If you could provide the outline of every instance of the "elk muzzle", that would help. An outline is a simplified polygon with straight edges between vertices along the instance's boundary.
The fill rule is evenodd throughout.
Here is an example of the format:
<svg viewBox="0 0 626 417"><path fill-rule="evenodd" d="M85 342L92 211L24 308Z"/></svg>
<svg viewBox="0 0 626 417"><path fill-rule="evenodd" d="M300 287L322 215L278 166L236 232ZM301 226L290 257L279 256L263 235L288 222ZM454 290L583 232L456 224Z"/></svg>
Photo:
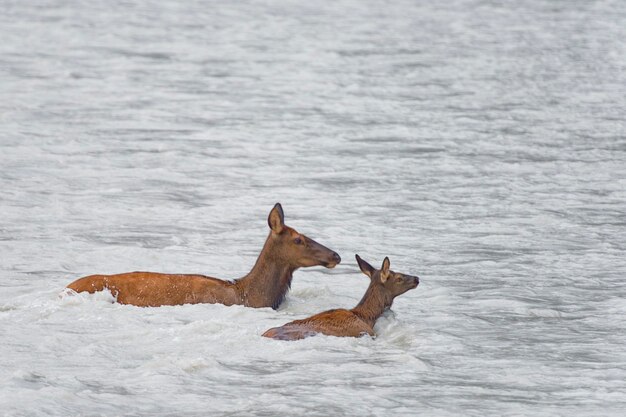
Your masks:
<svg viewBox="0 0 626 417"><path fill-rule="evenodd" d="M341 257L335 252L311 239L307 237L306 242L307 251L306 256L302 259L304 266L322 265L327 268L333 268L341 262Z"/></svg>

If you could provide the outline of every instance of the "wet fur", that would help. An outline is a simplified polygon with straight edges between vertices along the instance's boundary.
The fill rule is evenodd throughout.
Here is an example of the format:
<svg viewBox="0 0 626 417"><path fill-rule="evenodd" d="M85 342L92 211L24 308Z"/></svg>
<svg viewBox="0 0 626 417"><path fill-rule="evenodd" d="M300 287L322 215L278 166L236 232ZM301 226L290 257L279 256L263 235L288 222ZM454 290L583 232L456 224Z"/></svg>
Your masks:
<svg viewBox="0 0 626 417"><path fill-rule="evenodd" d="M359 337L365 335L375 336L374 327L376 321L384 311L392 305L394 298L411 289L416 288L420 278L395 272L389 270L389 261L386 257L381 270L376 270L356 255L357 259L362 271L370 277L370 284L365 294L357 306L352 309L335 309L326 311L301 320L296 320L279 327L272 328L266 331L262 336L280 340L299 340L320 333L331 336L346 337Z"/></svg>
<svg viewBox="0 0 626 417"><path fill-rule="evenodd" d="M284 299L290 287L294 271L301 267L321 265L331 268L341 261L336 253L285 225L282 209L278 203L269 214L268 221L271 230L262 250L252 270L245 276L235 281L227 281L207 276L194 274L167 274L151 272L134 272L111 275L92 275L81 278L69 284L68 288L77 292L94 292L109 289L119 303L128 304L144 307L201 303L218 303L228 305L238 304L250 307L270 307L277 309Z"/></svg>

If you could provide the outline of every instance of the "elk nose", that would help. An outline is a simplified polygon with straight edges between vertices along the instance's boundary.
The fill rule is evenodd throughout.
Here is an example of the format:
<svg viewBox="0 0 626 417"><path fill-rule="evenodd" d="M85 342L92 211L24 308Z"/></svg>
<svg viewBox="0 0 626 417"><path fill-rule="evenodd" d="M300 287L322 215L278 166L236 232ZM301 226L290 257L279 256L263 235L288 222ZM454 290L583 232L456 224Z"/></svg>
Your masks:
<svg viewBox="0 0 626 417"><path fill-rule="evenodd" d="M339 255L335 252L333 252L332 258L333 256L333 261L337 264L339 264L341 261L341 259Z"/></svg>

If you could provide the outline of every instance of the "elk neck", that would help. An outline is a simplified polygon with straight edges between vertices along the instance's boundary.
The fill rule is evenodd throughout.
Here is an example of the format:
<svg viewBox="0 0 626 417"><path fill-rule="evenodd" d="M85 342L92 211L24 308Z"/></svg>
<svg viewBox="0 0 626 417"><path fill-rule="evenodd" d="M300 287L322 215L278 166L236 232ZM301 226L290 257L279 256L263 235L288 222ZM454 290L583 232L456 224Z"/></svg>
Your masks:
<svg viewBox="0 0 626 417"><path fill-rule="evenodd" d="M365 294L356 307L352 309L353 313L373 327L376 321L388 307L392 305L393 298L389 296L388 292L380 285L374 285L371 282Z"/></svg>
<svg viewBox="0 0 626 417"><path fill-rule="evenodd" d="M266 241L262 250L252 270L245 276L237 280L235 284L241 296L244 305L252 307L271 307L276 310L282 302L287 291L289 290L295 268L286 260L282 257L274 243L271 234Z"/></svg>

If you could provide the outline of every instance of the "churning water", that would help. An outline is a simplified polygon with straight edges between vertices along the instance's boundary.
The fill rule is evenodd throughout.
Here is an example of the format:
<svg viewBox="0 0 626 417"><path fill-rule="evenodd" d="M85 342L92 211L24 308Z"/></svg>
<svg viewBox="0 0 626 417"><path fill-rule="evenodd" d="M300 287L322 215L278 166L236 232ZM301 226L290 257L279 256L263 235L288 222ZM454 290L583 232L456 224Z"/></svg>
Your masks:
<svg viewBox="0 0 626 417"><path fill-rule="evenodd" d="M278 416L624 415L626 411L626 42L626 3L622 1L352 1L307 2L111 1L0 1L0 414L11 416L83 415ZM278 311L202 304L147 309L111 303L111 294L59 296L65 285L82 275L140 270L199 273L225 278L241 277L251 268L267 234L266 216L276 201L282 202L288 224L340 253L345 261L332 271L320 267L297 271L287 301ZM259 337L265 329L330 308L355 306L369 280L356 271L355 252L377 266L388 255L395 270L421 276L421 286L399 298L377 324L378 338L345 339L321 336L298 342L280 342Z"/></svg>

